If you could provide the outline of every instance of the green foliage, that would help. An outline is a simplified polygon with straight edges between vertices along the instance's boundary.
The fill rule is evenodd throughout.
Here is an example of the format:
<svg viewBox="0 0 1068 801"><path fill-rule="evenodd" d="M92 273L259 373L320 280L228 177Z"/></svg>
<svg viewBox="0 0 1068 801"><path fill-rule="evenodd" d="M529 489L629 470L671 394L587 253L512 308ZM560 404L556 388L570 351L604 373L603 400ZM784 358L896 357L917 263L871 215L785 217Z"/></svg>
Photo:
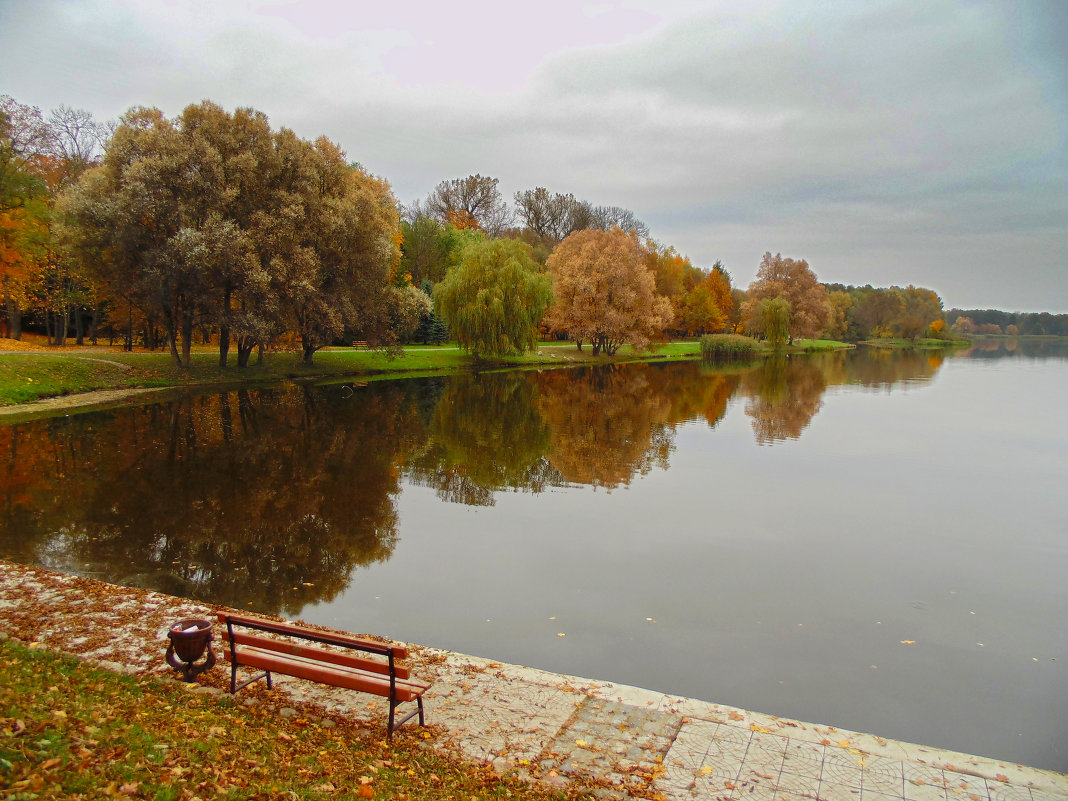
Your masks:
<svg viewBox="0 0 1068 801"><path fill-rule="evenodd" d="M701 356L703 361L745 361L752 360L762 355L763 349L757 341L749 337L731 334L706 335L700 339Z"/></svg>
<svg viewBox="0 0 1068 801"><path fill-rule="evenodd" d="M521 353L536 346L539 321L552 302L552 282L532 257L530 247L517 240L483 240L467 245L459 263L434 290L436 311L442 315L461 347L479 358Z"/></svg>
<svg viewBox="0 0 1068 801"><path fill-rule="evenodd" d="M774 298L760 300L757 309L757 313L761 322L761 327L769 344L777 348L785 346L790 339L791 303L781 296Z"/></svg>

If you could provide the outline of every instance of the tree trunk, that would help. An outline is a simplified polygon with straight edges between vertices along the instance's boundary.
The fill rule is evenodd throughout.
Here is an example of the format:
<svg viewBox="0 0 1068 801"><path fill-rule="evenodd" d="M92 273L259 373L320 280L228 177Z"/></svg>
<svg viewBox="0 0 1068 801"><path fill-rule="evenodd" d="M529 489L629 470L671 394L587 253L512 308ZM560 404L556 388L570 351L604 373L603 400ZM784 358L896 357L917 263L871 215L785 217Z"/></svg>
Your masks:
<svg viewBox="0 0 1068 801"><path fill-rule="evenodd" d="M53 336L52 313L50 310L46 310L44 316L46 340L50 345L53 344Z"/></svg>
<svg viewBox="0 0 1068 801"><path fill-rule="evenodd" d="M306 342L302 342L303 360L303 364L311 366L313 363L313 356L317 349L314 345L311 345Z"/></svg>
<svg viewBox="0 0 1068 801"><path fill-rule="evenodd" d="M230 329L229 324L231 309L231 288L227 286L224 291L222 313L222 318L220 326L219 353L219 366L224 369L227 365L228 354L230 347Z"/></svg>
<svg viewBox="0 0 1068 801"><path fill-rule="evenodd" d="M124 346L124 350L131 352L133 348L133 326L132 303L128 304L128 318Z"/></svg>
<svg viewBox="0 0 1068 801"><path fill-rule="evenodd" d="M168 311L165 316L165 321L167 333L167 340L170 353L176 364L180 366L182 365L181 357L178 351L177 344L177 327L173 312Z"/></svg>
<svg viewBox="0 0 1068 801"><path fill-rule="evenodd" d="M263 365L264 351L265 349L262 343L258 347L257 360L256 364L259 366Z"/></svg>
<svg viewBox="0 0 1068 801"><path fill-rule="evenodd" d="M182 326L182 356L181 367L188 369L191 365L191 343L193 331L193 316L191 310L183 315Z"/></svg>
<svg viewBox="0 0 1068 801"><path fill-rule="evenodd" d="M59 346L65 346L68 330L68 311L66 306L64 306L62 312L56 312L56 326L55 330L56 344Z"/></svg>
<svg viewBox="0 0 1068 801"><path fill-rule="evenodd" d="M76 345L80 346L84 345L84 321L82 308L80 305L74 307L74 322L76 341Z"/></svg>
<svg viewBox="0 0 1068 801"><path fill-rule="evenodd" d="M91 312L91 319L89 331L89 337L92 344L97 346L100 309L99 303Z"/></svg>
<svg viewBox="0 0 1068 801"><path fill-rule="evenodd" d="M21 311L18 304L13 297L7 295L5 300L8 324L8 332L9 338L16 340L20 340L21 336Z"/></svg>

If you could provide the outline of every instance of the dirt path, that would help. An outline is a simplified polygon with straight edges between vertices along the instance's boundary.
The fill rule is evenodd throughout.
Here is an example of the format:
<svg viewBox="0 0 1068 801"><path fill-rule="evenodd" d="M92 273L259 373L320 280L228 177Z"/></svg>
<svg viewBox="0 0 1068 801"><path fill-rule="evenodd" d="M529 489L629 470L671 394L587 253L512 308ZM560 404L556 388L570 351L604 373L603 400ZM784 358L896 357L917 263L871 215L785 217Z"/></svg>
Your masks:
<svg viewBox="0 0 1068 801"><path fill-rule="evenodd" d="M140 395L162 391L170 388L160 387L151 388L129 388L110 390L98 390L40 399L36 401L0 406L0 417L66 409L91 407L111 403Z"/></svg>

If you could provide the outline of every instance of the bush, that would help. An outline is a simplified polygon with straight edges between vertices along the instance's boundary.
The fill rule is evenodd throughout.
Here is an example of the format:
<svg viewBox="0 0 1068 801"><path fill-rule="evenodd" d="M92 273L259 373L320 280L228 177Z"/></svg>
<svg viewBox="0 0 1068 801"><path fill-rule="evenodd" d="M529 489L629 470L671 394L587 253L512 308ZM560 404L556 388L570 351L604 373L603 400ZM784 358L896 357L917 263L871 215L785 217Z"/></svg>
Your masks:
<svg viewBox="0 0 1068 801"><path fill-rule="evenodd" d="M711 335L702 337L700 341L702 359L706 361L743 361L752 360L761 355L762 349L757 341L749 337L733 334Z"/></svg>

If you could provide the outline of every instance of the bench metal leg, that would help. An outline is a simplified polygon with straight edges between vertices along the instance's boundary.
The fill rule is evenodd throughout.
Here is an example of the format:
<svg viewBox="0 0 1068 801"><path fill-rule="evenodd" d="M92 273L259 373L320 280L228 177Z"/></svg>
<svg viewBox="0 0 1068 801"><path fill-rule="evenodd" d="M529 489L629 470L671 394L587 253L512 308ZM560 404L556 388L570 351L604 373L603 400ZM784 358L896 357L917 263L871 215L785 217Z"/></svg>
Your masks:
<svg viewBox="0 0 1068 801"><path fill-rule="evenodd" d="M232 662L231 669L231 674L230 693L231 695L257 681L266 678L268 689L273 689L272 679L270 671L264 671L246 680L239 684L237 682L237 669L238 665Z"/></svg>
<svg viewBox="0 0 1068 801"><path fill-rule="evenodd" d="M396 701L390 700L389 705L389 717L387 731L387 739L392 739L393 732L418 715L420 726L424 726L424 713L422 697L416 697L417 708L408 714L398 722L394 722L395 716L395 711L400 702Z"/></svg>

